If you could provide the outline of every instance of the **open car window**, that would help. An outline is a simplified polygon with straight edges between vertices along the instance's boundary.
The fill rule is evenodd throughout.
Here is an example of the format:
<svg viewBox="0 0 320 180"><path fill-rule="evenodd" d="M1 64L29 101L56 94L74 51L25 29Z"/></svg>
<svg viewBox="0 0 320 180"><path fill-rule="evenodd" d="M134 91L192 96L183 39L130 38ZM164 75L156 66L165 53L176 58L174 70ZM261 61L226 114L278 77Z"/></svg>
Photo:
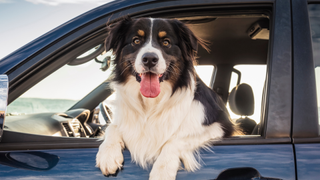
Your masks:
<svg viewBox="0 0 320 180"><path fill-rule="evenodd" d="M90 103L91 99L96 101L98 97L102 103L105 99L100 97L103 92L98 89L108 89L111 84L103 83L110 75L110 68L106 71L101 71L101 63L98 63L94 58L90 61L79 64L73 64L68 62L60 68L31 88L14 101L8 107L8 116L6 126L7 130L40 135L76 137L97 137L95 132L100 129L104 130L108 125L107 121L100 121L102 114L101 110L104 109L107 113L106 117L110 119L112 112L112 108L100 106L98 102ZM262 90L265 86L268 60L269 34L269 14L265 12L247 15L229 12L233 15L213 15L207 16L201 15L192 17L180 15L176 18L186 23L186 24L197 36L210 42L208 46L211 51L209 52L199 46L196 70L198 74L205 84L210 87L219 94L227 106L228 99L231 88L235 87L232 68L238 69L242 73L241 83L247 83L253 87L255 102L254 114L249 116L253 120L262 127L264 118L261 113L266 110L260 105L263 104L262 97ZM229 110L232 119L239 119L248 115L234 114ZM90 51L93 46L89 46L85 50L82 48L82 52ZM86 105L90 104L90 108L82 105L84 97ZM84 126L76 131L76 126ZM261 130L254 135L262 135ZM77 118L80 123L72 121ZM108 52L109 57L112 52ZM255 85L258 81L260 85ZM88 56L84 53L83 57ZM246 69L242 67L250 67ZM34 128L36 124L38 128Z"/></svg>
<svg viewBox="0 0 320 180"><path fill-rule="evenodd" d="M240 80L239 84L245 83L251 86L253 92L254 102L254 111L252 115L248 115L247 118L248 117L252 119L258 124L260 123L261 113L261 106L262 102L263 90L264 85L266 76L266 65L254 65L250 64L252 65L238 65L234 66L234 69L238 70L241 74ZM237 82L240 76L236 73L232 72L232 74L229 89L229 93L238 85ZM245 115L243 115L235 114L230 108L229 102L228 101L227 107L229 111L230 115L233 120L246 117Z"/></svg>
<svg viewBox="0 0 320 180"><path fill-rule="evenodd" d="M27 114L54 112L65 112L100 84L108 79L111 73L110 69L106 71L101 70L101 64L94 59L90 60L91 61L76 65L72 65L66 64L28 90L8 106L8 115L13 116ZM112 52L108 52L97 56L98 61L112 55ZM80 58L89 55L93 49L89 49L87 52L79 56ZM10 118L8 118L9 122Z"/></svg>
<svg viewBox="0 0 320 180"><path fill-rule="evenodd" d="M211 82L213 81L213 77L215 68L213 65L196 65L195 68L196 71L199 76L205 84L209 87L211 86Z"/></svg>

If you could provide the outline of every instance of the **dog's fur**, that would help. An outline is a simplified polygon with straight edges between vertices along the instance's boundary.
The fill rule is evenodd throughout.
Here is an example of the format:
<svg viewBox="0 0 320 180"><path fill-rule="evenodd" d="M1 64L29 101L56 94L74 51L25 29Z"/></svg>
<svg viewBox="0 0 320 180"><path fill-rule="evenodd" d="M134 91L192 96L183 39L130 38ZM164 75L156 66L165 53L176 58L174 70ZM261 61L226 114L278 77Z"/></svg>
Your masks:
<svg viewBox="0 0 320 180"><path fill-rule="evenodd" d="M126 147L130 151L133 161L145 168L149 165L153 164L149 179L175 179L182 160L185 170L194 171L200 167L199 160L196 155L199 148L206 147L212 142L221 138L231 136L235 130L224 104L218 95L205 85L198 77L194 70L195 54L198 44L203 45L203 41L196 37L187 26L177 20L144 18L136 19L126 18L109 28L109 34L105 41L106 51L112 49L115 56L112 84L116 94L115 107L113 114L113 120L106 130L104 142L100 145L96 160L96 164L101 170L104 175L114 174L122 166L123 160L122 150ZM147 78L158 77L160 90L156 88L156 92L149 92L150 89L145 90L142 83L145 74ZM151 55L151 59L144 59L146 54ZM149 80L151 84L155 82L156 86L158 82Z"/></svg>

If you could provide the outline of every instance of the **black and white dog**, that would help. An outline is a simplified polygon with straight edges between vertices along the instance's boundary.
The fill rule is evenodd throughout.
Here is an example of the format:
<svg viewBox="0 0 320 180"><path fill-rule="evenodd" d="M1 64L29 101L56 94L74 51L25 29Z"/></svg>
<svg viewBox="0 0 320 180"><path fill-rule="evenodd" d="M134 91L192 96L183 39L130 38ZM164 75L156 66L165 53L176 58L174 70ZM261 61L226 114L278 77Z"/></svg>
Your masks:
<svg viewBox="0 0 320 180"><path fill-rule="evenodd" d="M185 169L189 171L196 171L200 166L196 155L199 148L208 146L212 142L232 135L234 131L234 125L230 120L229 115L220 97L204 84L198 77L194 68L197 44L204 45L203 41L196 37L187 26L177 20L145 18L135 19L126 18L110 28L109 34L105 41L106 51L112 49L115 56L112 84L116 94L115 107L112 123L107 128L104 141L100 146L96 159L96 166L100 168L104 175L114 174L122 166L123 160L122 150L126 147L131 152L132 160L144 168L153 163L149 179L175 179L181 160Z"/></svg>

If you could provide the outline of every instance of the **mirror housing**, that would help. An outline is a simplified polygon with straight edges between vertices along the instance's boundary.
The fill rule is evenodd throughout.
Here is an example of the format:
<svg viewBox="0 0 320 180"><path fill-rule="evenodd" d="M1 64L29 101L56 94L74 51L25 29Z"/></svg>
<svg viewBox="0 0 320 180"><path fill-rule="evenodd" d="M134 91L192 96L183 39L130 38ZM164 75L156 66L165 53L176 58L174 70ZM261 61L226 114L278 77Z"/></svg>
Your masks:
<svg viewBox="0 0 320 180"><path fill-rule="evenodd" d="M8 76L4 74L5 75L0 75L0 142L1 142L4 126L6 112L8 99L8 84L9 84L8 80Z"/></svg>

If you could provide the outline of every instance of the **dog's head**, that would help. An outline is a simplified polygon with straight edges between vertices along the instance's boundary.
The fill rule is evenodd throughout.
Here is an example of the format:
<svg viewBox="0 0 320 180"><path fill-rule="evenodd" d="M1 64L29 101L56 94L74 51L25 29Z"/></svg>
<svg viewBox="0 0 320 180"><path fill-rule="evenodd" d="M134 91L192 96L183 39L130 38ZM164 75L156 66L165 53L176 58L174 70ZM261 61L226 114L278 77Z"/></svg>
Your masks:
<svg viewBox="0 0 320 180"><path fill-rule="evenodd" d="M140 85L140 91L143 96L152 98L157 97L160 93L160 83L167 80L172 86L172 94L179 88L190 86L191 78L195 78L194 66L195 56L198 43L204 44L192 32L188 27L178 20L160 19L146 18L134 19L126 18L109 28L109 34L105 41L106 52L112 49L116 57L114 61L115 68L113 72L114 76L113 80L119 83L126 83L129 76L134 76Z"/></svg>

